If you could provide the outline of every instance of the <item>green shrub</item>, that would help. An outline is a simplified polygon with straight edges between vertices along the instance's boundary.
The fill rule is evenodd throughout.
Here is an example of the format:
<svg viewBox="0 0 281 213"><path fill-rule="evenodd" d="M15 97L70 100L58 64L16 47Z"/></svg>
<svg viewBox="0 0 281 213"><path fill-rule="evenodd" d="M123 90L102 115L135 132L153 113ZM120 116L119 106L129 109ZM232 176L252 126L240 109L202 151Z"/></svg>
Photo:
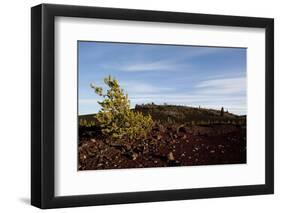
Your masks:
<svg viewBox="0 0 281 213"><path fill-rule="evenodd" d="M150 115L145 116L140 112L135 112L130 109L130 104L127 93L125 96L123 89L120 88L118 81L110 76L109 76L104 79L104 83L109 87L106 93L104 95L102 87L98 87L93 84L91 86L99 96L103 97L103 100L98 102L101 106L101 110L96 114L96 125L100 127L102 132L106 136L111 137L115 139L127 138L134 139L138 139L142 137L146 137L151 128L153 123L152 119Z"/></svg>
<svg viewBox="0 0 281 213"><path fill-rule="evenodd" d="M95 125L93 121L88 121L85 119L80 119L79 122L79 126L82 127L93 127Z"/></svg>

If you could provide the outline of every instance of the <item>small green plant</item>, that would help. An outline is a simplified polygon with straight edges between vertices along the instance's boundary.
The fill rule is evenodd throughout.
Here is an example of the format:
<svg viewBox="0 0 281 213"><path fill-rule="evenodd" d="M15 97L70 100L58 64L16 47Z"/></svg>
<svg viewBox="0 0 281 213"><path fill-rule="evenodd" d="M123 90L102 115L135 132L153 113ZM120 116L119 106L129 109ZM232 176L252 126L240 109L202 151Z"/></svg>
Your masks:
<svg viewBox="0 0 281 213"><path fill-rule="evenodd" d="M80 119L79 124L80 127L93 127L94 126L94 122L92 121L88 121L85 119Z"/></svg>
<svg viewBox="0 0 281 213"><path fill-rule="evenodd" d="M130 109L130 103L128 97L121 88L117 80L109 75L108 77L104 78L104 82L108 87L107 92L103 94L103 89L93 84L90 85L94 90L97 95L103 97L103 101L98 101L102 109L96 114L96 125L100 127L102 132L106 136L111 137L115 139L130 138L128 139L138 139L146 136L150 130L153 123L152 119L150 115L145 116L140 112L136 112Z"/></svg>

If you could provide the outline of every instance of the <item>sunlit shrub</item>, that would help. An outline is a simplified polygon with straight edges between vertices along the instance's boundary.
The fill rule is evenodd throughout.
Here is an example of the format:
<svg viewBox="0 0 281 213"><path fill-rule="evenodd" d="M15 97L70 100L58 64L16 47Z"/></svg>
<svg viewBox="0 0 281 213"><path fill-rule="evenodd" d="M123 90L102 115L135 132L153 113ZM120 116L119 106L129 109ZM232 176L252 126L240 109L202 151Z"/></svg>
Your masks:
<svg viewBox="0 0 281 213"><path fill-rule="evenodd" d="M92 121L88 121L85 119L80 119L79 122L79 126L82 127L92 127L96 124Z"/></svg>
<svg viewBox="0 0 281 213"><path fill-rule="evenodd" d="M142 137L146 137L147 134L151 129L153 123L152 119L150 115L144 115L140 112L135 112L130 109L130 103L128 97L120 87L118 81L110 76L109 76L104 79L104 83L108 86L107 92L103 94L103 89L93 84L90 85L94 90L97 95L103 97L103 101L98 101L102 109L95 115L96 119L95 124L101 128L102 133L106 136L111 137L115 139L127 138L134 139L138 139Z"/></svg>

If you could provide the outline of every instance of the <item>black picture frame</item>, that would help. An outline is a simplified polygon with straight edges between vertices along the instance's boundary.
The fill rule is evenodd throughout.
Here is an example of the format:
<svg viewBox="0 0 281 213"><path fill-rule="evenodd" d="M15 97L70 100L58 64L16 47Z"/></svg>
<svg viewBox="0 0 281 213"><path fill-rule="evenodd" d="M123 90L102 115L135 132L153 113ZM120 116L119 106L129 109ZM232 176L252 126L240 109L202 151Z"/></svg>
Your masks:
<svg viewBox="0 0 281 213"><path fill-rule="evenodd" d="M42 209L51 208L70 207L113 204L132 203L162 201L205 198L215 198L220 197L270 194L274 193L274 20L270 18L263 18L217 15L172 12L107 8L97 7L75 6L46 4L42 4L31 8L31 204ZM265 64L266 113L265 144L265 184L257 185L235 186L231 186L207 188L154 191L119 193L105 194L64 196L56 197L54 194L55 184L54 180L55 176L54 166L54 147L55 115L54 107L55 103L54 66L54 21L57 16L109 19L154 22L191 24L244 27L259 28L264 28L266 33Z"/></svg>

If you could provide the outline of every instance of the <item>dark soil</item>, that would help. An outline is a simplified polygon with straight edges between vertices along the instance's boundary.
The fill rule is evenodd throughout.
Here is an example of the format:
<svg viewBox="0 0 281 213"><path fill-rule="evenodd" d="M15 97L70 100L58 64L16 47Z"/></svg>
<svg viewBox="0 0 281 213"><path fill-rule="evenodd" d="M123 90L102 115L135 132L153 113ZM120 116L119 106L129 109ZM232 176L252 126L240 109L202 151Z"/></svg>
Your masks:
<svg viewBox="0 0 281 213"><path fill-rule="evenodd" d="M196 126L175 124L171 125L162 125L155 123L153 128L147 138L135 141L126 140L120 141L112 141L93 133L89 134L82 134L78 146L79 170L87 170L108 169L162 167L175 166L209 165L222 164L237 164L246 163L246 130L245 125L221 124L214 125Z"/></svg>

